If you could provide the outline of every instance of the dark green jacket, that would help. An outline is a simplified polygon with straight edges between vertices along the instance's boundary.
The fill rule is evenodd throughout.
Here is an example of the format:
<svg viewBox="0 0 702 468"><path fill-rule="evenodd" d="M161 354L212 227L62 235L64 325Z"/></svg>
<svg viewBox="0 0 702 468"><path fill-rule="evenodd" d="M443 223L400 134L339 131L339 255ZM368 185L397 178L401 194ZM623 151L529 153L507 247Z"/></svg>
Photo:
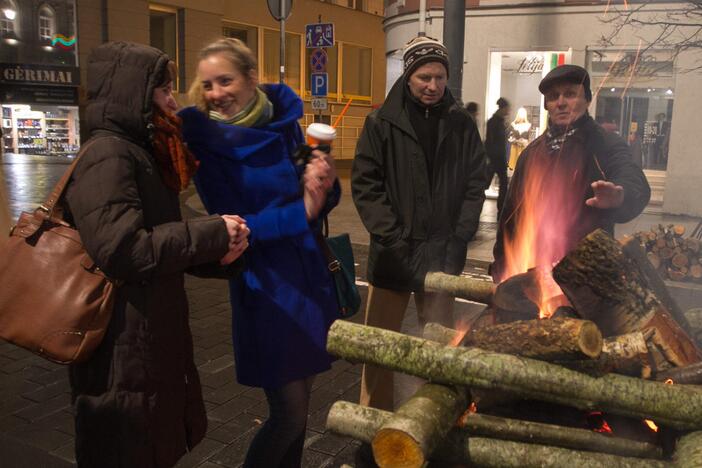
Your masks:
<svg viewBox="0 0 702 468"><path fill-rule="evenodd" d="M424 152L409 119L404 103L407 97L405 78L401 77L394 85L382 107L368 115L358 142L352 172L352 192L355 205L366 228L370 234L370 247L368 261L368 281L375 286L397 290L421 290L424 276L429 270L457 274L462 271L466 258L467 244L477 231L480 214L485 197L483 189L486 183L484 150L475 124L468 114L447 91L444 97L433 163L432 180L429 179Z"/></svg>

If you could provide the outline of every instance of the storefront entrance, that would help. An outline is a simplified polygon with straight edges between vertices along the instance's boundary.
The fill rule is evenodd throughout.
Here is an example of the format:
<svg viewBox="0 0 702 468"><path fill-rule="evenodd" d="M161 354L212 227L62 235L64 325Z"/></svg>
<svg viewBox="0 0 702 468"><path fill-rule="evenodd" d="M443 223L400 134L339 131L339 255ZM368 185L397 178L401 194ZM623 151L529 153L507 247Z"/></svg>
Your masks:
<svg viewBox="0 0 702 468"><path fill-rule="evenodd" d="M513 169L523 149L544 131L547 121L546 112L543 108L543 97L538 89L539 81L552 69L559 65L570 62L570 51L501 51L490 53L489 78L484 119L489 119L497 109L497 100L501 97L510 102L511 112L507 119L508 146L507 151L509 168Z"/></svg>

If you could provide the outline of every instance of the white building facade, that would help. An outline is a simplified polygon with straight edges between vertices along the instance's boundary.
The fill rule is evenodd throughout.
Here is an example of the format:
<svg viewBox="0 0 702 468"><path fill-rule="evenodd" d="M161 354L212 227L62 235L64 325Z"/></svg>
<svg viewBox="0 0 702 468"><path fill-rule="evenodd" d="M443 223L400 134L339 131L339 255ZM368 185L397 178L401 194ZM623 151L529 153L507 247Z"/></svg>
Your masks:
<svg viewBox="0 0 702 468"><path fill-rule="evenodd" d="M582 65L590 72L594 97L589 111L596 120L629 141L635 159L644 169L654 189L654 200L665 213L702 216L702 198L695 191L702 183L702 152L696 138L701 134L702 126L696 116L702 102L702 71L691 71L702 57L701 52L686 52L675 57L671 49L647 47L659 31L648 28L625 29L616 38L616 46L603 46L602 37L610 34L613 26L605 22L625 6L608 7L606 2L594 5L576 5L566 2L511 2L503 0L481 0L477 6L466 9L462 98L464 102L474 101L479 104L481 128L496 109L496 102L500 95L512 103L512 120L519 111L531 124L527 139L532 140L545 129L547 118L537 86L542 77L557 64L568 63ZM388 1L385 21L388 89L402 72L401 51L404 44L418 33L418 11L411 8L410 1ZM443 8L432 8L430 1L425 24L426 36L443 39ZM637 15L650 18L682 6L668 2L658 2L643 8ZM521 147L517 143L511 147L512 160L518 157ZM628 5L636 9L642 5Z"/></svg>

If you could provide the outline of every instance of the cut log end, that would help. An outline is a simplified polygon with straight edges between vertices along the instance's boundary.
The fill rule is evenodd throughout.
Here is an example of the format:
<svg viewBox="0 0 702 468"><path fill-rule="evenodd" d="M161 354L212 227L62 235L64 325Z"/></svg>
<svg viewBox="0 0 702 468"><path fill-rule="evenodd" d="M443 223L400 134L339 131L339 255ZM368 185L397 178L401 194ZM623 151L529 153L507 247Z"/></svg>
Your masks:
<svg viewBox="0 0 702 468"><path fill-rule="evenodd" d="M426 460L418 443L404 432L394 429L386 428L378 431L372 443L372 448L375 461L381 468L389 467L406 468L419 468L423 466Z"/></svg>
<svg viewBox="0 0 702 468"><path fill-rule="evenodd" d="M581 332L579 335L579 347L582 353L589 357L596 359L600 356L603 345L603 338L599 329L595 323L588 321L583 321Z"/></svg>

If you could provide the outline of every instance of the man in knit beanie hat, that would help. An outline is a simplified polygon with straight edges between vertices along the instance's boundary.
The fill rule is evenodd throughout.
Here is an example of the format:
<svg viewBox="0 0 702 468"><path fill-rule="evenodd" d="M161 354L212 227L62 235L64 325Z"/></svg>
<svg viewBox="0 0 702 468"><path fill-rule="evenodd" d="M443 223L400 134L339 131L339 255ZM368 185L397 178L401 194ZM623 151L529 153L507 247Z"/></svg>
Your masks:
<svg viewBox="0 0 702 468"><path fill-rule="evenodd" d="M419 36L408 43L403 52L404 73L395 83L382 106L367 117L357 144L351 183L354 202L371 239L368 258L368 279L370 284L365 321L367 325L399 331L410 296L414 293L420 326L430 320L449 326L454 326L452 314L454 297L423 291L425 273L432 271L459 274L463 271L468 243L476 232L484 198L486 179L484 151L475 122L447 90L448 53L441 41ZM389 410L393 409L393 372L365 365L362 378L361 404Z"/></svg>

